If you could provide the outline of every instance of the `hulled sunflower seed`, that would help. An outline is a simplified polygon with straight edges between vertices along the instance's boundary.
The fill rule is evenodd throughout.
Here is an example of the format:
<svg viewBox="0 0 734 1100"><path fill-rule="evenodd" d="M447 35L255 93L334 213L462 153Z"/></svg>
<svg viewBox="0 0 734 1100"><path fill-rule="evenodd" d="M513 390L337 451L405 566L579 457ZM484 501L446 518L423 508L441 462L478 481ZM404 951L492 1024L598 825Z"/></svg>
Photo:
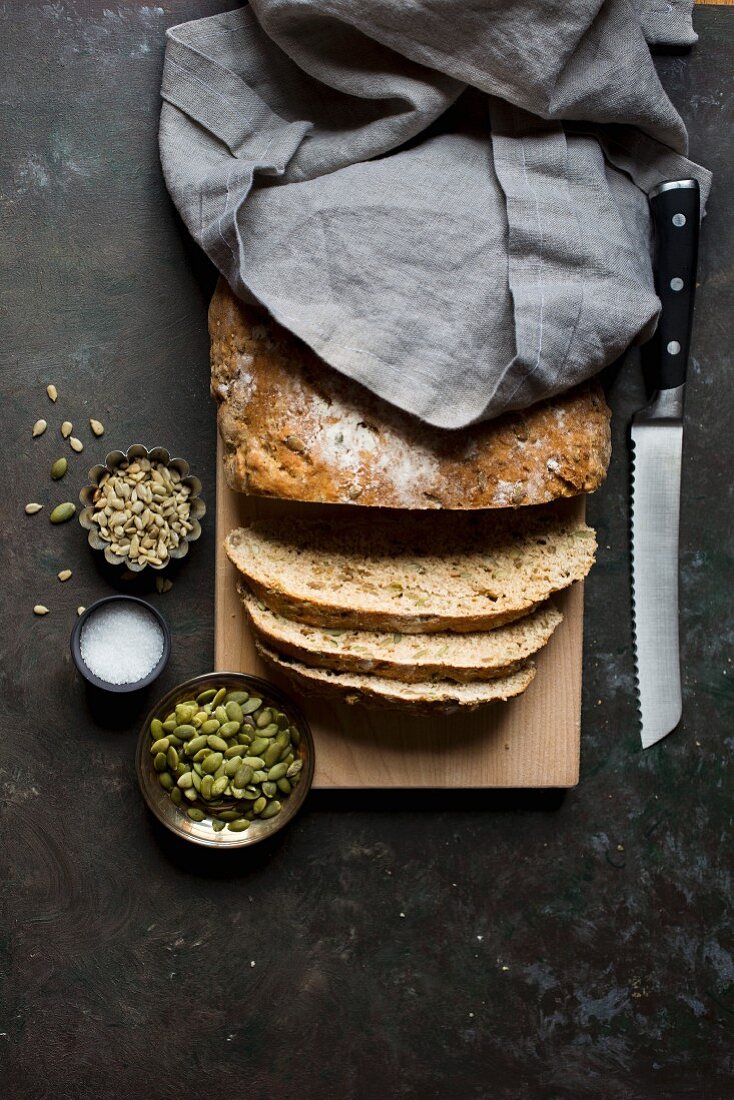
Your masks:
<svg viewBox="0 0 734 1100"><path fill-rule="evenodd" d="M41 510L43 506L38 503L32 502L25 505L25 512L30 515L35 514Z"/></svg>
<svg viewBox="0 0 734 1100"><path fill-rule="evenodd" d="M94 435L98 437L104 435L104 427L102 423L98 420L90 418L89 423L92 431Z"/></svg>
<svg viewBox="0 0 734 1100"><path fill-rule="evenodd" d="M45 606L41 604L36 604L33 609L34 614L39 616L43 616L49 613L49 609Z"/></svg>
<svg viewBox="0 0 734 1100"><path fill-rule="evenodd" d="M82 442L77 438L72 435L69 440L70 445L73 450L78 453L82 452L84 448Z"/></svg>
<svg viewBox="0 0 734 1100"><path fill-rule="evenodd" d="M47 394L51 401L55 403L57 401L58 395L57 389L54 384L49 384L46 388Z"/></svg>
<svg viewBox="0 0 734 1100"><path fill-rule="evenodd" d="M69 421L64 421L61 426L61 434L64 439L68 438L71 434L73 430L73 424Z"/></svg>
<svg viewBox="0 0 734 1100"><path fill-rule="evenodd" d="M57 575L58 581L64 582L71 578L72 574L72 570L68 569L62 569Z"/></svg>
<svg viewBox="0 0 734 1100"><path fill-rule="evenodd" d="M40 419L35 422L32 431L32 437L37 437L41 435L46 431L47 427L47 423L45 419Z"/></svg>

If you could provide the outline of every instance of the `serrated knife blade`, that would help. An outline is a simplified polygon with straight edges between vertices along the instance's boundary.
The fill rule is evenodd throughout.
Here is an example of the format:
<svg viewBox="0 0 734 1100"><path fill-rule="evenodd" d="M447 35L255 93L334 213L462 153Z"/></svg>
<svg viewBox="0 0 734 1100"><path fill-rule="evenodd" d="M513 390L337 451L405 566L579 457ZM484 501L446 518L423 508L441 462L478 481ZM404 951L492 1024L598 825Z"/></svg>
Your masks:
<svg viewBox="0 0 734 1100"><path fill-rule="evenodd" d="M661 183L649 196L656 237L655 280L662 307L656 334L648 350L654 394L651 403L634 416L631 428L632 460L631 510L633 623L636 675L641 721L642 748L647 748L661 740L677 726L683 713L680 670L678 581L680 497L683 444L683 413L685 384L695 290L700 203L698 183L693 179Z"/></svg>

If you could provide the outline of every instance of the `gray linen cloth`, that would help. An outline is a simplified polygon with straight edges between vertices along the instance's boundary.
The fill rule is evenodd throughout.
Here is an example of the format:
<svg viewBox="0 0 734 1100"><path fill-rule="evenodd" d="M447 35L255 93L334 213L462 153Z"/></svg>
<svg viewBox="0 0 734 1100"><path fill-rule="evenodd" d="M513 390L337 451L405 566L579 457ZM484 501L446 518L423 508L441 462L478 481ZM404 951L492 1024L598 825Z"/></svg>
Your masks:
<svg viewBox="0 0 734 1100"><path fill-rule="evenodd" d="M691 42L690 2L601 0L323 0L255 0L241 9L169 29L162 88L160 155L168 188L191 233L242 299L259 302L331 365L396 405L439 427L454 428L530 404L591 376L653 330L659 307L652 281L647 191L664 179L694 176L708 194L710 174L686 159L687 131L657 79L646 39Z"/></svg>

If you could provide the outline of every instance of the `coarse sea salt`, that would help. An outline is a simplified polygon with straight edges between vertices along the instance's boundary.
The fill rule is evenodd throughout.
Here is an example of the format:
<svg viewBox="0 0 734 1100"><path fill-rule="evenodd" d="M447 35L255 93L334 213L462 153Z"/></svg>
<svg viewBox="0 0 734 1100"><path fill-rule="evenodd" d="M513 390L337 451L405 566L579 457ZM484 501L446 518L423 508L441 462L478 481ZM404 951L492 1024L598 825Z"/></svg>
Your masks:
<svg viewBox="0 0 734 1100"><path fill-rule="evenodd" d="M84 663L93 675L107 683L117 685L134 683L143 679L154 669L163 654L164 646L163 631L153 615L140 605L108 603L90 616L82 629L80 640L80 651Z"/></svg>

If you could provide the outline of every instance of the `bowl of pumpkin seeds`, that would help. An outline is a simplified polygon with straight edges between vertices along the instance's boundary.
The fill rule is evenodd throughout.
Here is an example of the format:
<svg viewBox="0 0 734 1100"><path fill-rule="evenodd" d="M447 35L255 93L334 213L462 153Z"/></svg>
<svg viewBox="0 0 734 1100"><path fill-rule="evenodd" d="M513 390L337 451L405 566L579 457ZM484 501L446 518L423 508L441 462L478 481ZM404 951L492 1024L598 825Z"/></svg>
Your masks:
<svg viewBox="0 0 734 1100"><path fill-rule="evenodd" d="M87 531L88 542L95 549L102 550L107 561L114 565L123 565L136 574L147 567L157 570L164 569L172 560L182 558L188 553L189 545L201 536L201 520L206 510L201 494L201 482L190 474L188 462L179 458L172 458L166 448L158 447L149 450L141 444L134 444L125 452L115 450L106 455L104 464L94 466L89 472L89 482L79 494L83 507L78 521Z"/></svg>
<svg viewBox="0 0 734 1100"><path fill-rule="evenodd" d="M200 845L219 848L236 848L259 842L284 827L299 810L311 786L314 768L313 738L307 722L297 705L276 686L257 677L239 673L214 673L195 677L173 689L153 708L143 724L137 745L136 766L141 790L149 807L162 824L180 837Z"/></svg>

